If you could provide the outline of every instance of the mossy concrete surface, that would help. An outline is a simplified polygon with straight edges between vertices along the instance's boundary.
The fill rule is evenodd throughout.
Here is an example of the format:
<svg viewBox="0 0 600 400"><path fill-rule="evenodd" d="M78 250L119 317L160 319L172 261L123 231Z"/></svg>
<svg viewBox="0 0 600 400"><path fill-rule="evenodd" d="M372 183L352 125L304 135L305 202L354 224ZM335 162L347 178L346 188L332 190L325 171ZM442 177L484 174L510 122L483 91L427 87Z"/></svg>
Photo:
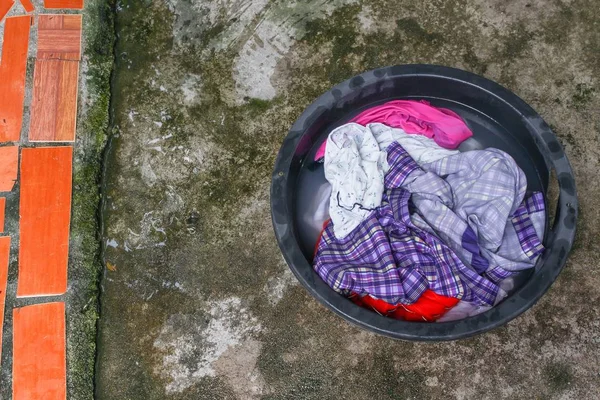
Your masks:
<svg viewBox="0 0 600 400"><path fill-rule="evenodd" d="M43 298L16 299L16 290L18 270L18 253L19 183L7 196L5 233L11 236L11 252L3 334L0 386L0 399L12 399L12 310L16 307L53 301L64 301L66 305L67 353L67 391L69 399L92 399L94 392L94 375L98 310L99 280L102 270L99 235L99 214L102 155L108 135L110 91L110 77L113 69L114 15L110 1L100 0L86 0L83 15L83 54L80 67L77 137L74 145L72 209L67 293L63 296ZM37 38L37 25L33 24L31 31L27 74L24 118L20 146L32 146L27 140ZM42 1L34 1L36 13L57 13L56 11L44 10ZM25 11L17 1L11 11L11 15L24 15ZM2 40L3 22L0 26L0 43Z"/></svg>
<svg viewBox="0 0 600 400"><path fill-rule="evenodd" d="M103 238L105 270L102 286L96 393L98 399L323 399L496 398L541 399L596 398L600 389L600 273L597 267L600 226L600 121L600 29L598 0L400 0L217 0L119 0L116 6L117 60L113 90L114 123L106 171ZM270 175L279 146L296 117L320 94L342 80L374 67L408 63L437 63L476 72L507 86L530 104L555 128L575 169L582 208L576 243L563 274L536 306L506 326L471 339L448 343L425 344L394 341L354 328L317 303L296 282L283 261L272 231L269 210Z"/></svg>

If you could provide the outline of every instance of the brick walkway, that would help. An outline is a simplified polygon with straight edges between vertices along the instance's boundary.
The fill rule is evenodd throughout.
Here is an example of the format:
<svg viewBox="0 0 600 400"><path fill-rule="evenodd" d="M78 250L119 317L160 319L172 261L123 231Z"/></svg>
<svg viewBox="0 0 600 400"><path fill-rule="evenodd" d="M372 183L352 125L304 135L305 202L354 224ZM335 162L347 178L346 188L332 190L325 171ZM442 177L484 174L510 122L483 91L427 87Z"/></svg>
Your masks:
<svg viewBox="0 0 600 400"><path fill-rule="evenodd" d="M64 296L68 289L67 272L69 257L69 233L71 209L73 148L71 143L75 141L79 68L81 48L82 16L76 11L69 11L69 15L49 14L48 8L80 10L84 7L82 1L46 0L43 9L37 9L27 0L21 0L22 8L13 16L4 18L12 7L20 7L11 0L0 0L0 22L4 22L4 30L0 69L0 189L6 196L17 191L19 204L19 222L11 225L19 230L0 228L4 236L0 237L0 329L4 319L11 236L17 238L18 259L17 298L28 298L27 305L6 310L7 314L12 312L12 385L13 399L66 399L66 329ZM26 81L28 49L34 46L37 50L32 83ZM24 122L25 94L30 89L32 94L30 118ZM5 201L3 196L0 202L3 226Z"/></svg>

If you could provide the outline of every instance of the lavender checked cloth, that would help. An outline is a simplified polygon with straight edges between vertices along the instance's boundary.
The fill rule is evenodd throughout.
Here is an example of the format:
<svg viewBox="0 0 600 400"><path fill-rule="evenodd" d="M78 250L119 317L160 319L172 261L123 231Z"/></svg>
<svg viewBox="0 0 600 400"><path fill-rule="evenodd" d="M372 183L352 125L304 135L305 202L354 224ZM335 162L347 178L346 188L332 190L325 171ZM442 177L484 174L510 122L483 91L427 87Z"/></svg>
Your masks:
<svg viewBox="0 0 600 400"><path fill-rule="evenodd" d="M496 282L510 276L513 272L533 267L544 248L539 238L543 236L545 221L545 209L543 195L537 191L526 197L527 182L524 174L509 154L497 149L460 153L423 166L423 170L415 171L403 182L402 187L412 193L411 200L416 210L413 220L417 226L434 233L456 252L461 259L476 270Z"/></svg>
<svg viewBox="0 0 600 400"><path fill-rule="evenodd" d="M504 294L496 283L513 274L515 270L531 267L543 249L538 237L543 232L544 204L542 194L535 194L525 199L526 182L523 173L508 155L498 150L482 150L459 154L419 167L399 144L393 143L388 149L388 163L390 168L384 179L385 192L380 206L369 214L351 233L342 239L335 238L332 223L327 226L319 243L314 262L315 271L332 288L342 294L356 293L367 294L393 304L413 304L427 288L439 294L482 305L493 306Z"/></svg>

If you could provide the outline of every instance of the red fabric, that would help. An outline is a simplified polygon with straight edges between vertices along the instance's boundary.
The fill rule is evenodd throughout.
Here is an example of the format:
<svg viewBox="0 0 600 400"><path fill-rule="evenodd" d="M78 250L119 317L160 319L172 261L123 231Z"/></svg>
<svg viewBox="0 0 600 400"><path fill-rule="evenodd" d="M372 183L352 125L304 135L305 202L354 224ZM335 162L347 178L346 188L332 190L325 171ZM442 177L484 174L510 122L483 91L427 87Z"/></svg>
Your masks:
<svg viewBox="0 0 600 400"><path fill-rule="evenodd" d="M427 289L415 303L408 305L401 304L395 305L390 304L382 300L376 299L369 295L361 296L353 293L350 298L356 304L366 308L370 308L382 315L398 319L410 321L432 322L437 320L458 303L458 299L437 294L431 290Z"/></svg>
<svg viewBox="0 0 600 400"><path fill-rule="evenodd" d="M323 224L322 228L315 246L314 250L313 257L316 257L316 253L317 253L320 241L325 229L330 221L330 219L327 219Z"/></svg>

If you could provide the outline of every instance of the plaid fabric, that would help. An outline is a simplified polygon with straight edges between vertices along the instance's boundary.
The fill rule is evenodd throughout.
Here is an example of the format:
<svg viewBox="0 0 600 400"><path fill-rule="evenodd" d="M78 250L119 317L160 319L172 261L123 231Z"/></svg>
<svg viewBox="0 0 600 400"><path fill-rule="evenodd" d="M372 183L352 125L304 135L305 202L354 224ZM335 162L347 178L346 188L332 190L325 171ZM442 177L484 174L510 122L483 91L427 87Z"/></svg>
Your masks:
<svg viewBox="0 0 600 400"><path fill-rule="evenodd" d="M414 171L420 169L418 165L400 145L396 143L392 143L388 148L388 164L390 167L384 179L384 186L386 189L397 188L401 187L410 174Z"/></svg>
<svg viewBox="0 0 600 400"><path fill-rule="evenodd" d="M367 216L354 231L342 239L335 239L332 223L326 227L316 252L314 267L319 276L335 290L346 295L350 293L367 294L392 304L413 304L427 288L439 294L483 305L494 305L500 290L497 283L513 274L515 270L531 267L533 259L543 249L532 224L523 223L529 215L536 215L537 232L544 231L539 222L544 212L543 196L536 194L524 200L526 185L525 177L512 158L499 150L475 151L448 157L427 166L422 170L397 142L388 147L388 162L390 169L384 181L386 191L381 206ZM475 225L471 219L478 211L485 210ZM507 223L516 217L519 222L518 226ZM416 213L411 216L408 201Z"/></svg>
<svg viewBox="0 0 600 400"><path fill-rule="evenodd" d="M441 201L448 207L442 214L450 212L458 218L445 217L441 224L453 224L459 219L471 226L476 233L480 246L489 249L499 248L504 239L504 228L510 215L517 209L524 199L527 186L525 175L509 155L497 149L490 149L481 151L471 151L448 157L424 166L425 171L411 176L415 181L405 188L413 193L423 193L429 199L434 195L443 197ZM450 205L444 198L451 198ZM438 229L438 222L431 225ZM443 191L438 188L443 185ZM463 229L458 232L462 235Z"/></svg>
<svg viewBox="0 0 600 400"><path fill-rule="evenodd" d="M538 235L542 234L545 221L544 199L542 193L535 193L526 198L527 181L523 172L509 155L497 149L461 153L423 166L423 170L413 171L401 185L413 194L411 200L421 220L418 225L441 238L464 262L481 274L485 274L495 282L512 275L517 271L532 267L536 258L544 249Z"/></svg>
<svg viewBox="0 0 600 400"><path fill-rule="evenodd" d="M545 249L540 240L534 226L531 216L540 212L539 219L541 224L545 218L545 204L542 192L534 192L526 198L517 209L513 215L511 221L522 250L529 259L534 261ZM514 275L517 272L504 269L498 266L487 269L485 276L493 282L498 283ZM544 228L540 225L540 233Z"/></svg>
<svg viewBox="0 0 600 400"><path fill-rule="evenodd" d="M539 192L535 192L527 199L520 206L513 215L512 222L514 228L517 234L522 250L530 259L534 259L543 252L544 247L539 239L530 217L530 214L537 212L544 211L545 205L543 195Z"/></svg>
<svg viewBox="0 0 600 400"><path fill-rule="evenodd" d="M367 294L392 304L413 304L427 288L439 294L481 304L493 305L499 289L497 285L477 273L461 261L454 252L437 237L415 226L410 219L409 202L411 193L399 187L409 175L402 172L418 169L416 165L400 146L391 146L387 153L391 172L386 177L386 189L381 206L370 214L354 231L342 239L335 238L332 223L327 226L320 241L314 263L315 272L333 289L343 294L351 293Z"/></svg>
<svg viewBox="0 0 600 400"><path fill-rule="evenodd" d="M490 268L483 274L486 278L495 283L498 284L502 281L516 274L516 272L507 270L497 266Z"/></svg>

